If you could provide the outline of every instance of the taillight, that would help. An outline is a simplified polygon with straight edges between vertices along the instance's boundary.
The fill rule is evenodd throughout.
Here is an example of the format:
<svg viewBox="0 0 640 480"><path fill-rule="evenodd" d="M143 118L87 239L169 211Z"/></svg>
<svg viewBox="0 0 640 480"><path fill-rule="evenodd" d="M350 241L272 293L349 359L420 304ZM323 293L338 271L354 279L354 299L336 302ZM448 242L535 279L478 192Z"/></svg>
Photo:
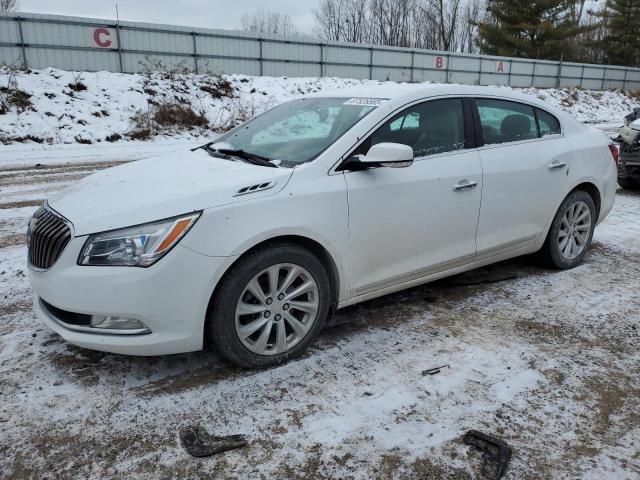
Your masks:
<svg viewBox="0 0 640 480"><path fill-rule="evenodd" d="M608 145L612 156L615 163L618 164L619 152L618 147L614 144L610 144Z"/></svg>

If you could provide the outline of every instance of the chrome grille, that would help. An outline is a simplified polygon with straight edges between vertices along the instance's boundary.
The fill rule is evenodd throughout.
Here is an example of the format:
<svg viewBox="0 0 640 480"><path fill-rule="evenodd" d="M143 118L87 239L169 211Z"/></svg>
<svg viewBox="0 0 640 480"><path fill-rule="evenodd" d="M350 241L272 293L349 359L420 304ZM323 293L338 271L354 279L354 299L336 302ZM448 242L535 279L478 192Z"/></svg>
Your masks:
<svg viewBox="0 0 640 480"><path fill-rule="evenodd" d="M28 256L30 265L40 269L47 269L54 265L71 239L71 230L66 221L45 207L40 207L29 222L28 237Z"/></svg>

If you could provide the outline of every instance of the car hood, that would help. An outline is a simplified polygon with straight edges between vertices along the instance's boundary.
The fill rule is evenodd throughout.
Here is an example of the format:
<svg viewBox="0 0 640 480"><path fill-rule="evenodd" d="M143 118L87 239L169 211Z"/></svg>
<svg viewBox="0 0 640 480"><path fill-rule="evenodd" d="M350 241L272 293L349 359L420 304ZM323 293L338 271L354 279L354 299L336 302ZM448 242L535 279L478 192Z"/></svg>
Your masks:
<svg viewBox="0 0 640 480"><path fill-rule="evenodd" d="M84 178L48 201L50 207L69 220L73 224L75 236L78 236L140 224L208 208L274 194L283 188L291 176L293 168L272 168L213 157L201 150L141 160L103 170ZM268 188L237 196L239 189L269 183Z"/></svg>

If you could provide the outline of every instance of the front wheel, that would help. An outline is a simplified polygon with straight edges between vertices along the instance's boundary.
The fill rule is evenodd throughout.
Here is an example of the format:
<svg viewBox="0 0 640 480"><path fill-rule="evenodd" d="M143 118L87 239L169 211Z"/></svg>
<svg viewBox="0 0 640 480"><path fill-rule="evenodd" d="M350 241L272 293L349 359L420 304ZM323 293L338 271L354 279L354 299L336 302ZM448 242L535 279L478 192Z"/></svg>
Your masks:
<svg viewBox="0 0 640 480"><path fill-rule="evenodd" d="M541 253L548 264L559 269L570 269L581 263L591 243L596 220L595 205L592 198L586 191L576 190L567 196L556 213Z"/></svg>
<svg viewBox="0 0 640 480"><path fill-rule="evenodd" d="M329 278L323 265L311 252L297 245L288 243L277 243L265 249L252 252L240 259L223 280L215 294L207 323L207 337L229 361L246 368L263 368L280 364L302 353L320 331L328 314L331 296Z"/></svg>

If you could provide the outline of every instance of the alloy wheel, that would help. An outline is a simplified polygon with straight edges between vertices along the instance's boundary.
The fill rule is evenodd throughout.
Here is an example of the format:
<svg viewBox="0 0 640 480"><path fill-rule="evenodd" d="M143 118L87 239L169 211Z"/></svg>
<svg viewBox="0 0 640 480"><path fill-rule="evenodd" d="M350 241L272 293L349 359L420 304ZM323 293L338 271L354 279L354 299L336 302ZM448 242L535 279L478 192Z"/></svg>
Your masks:
<svg viewBox="0 0 640 480"><path fill-rule="evenodd" d="M577 201L569 206L565 212L560 225L558 236L558 246L561 256L567 260L572 260L578 257L584 251L588 244L591 231L591 213L587 204L582 201Z"/></svg>
<svg viewBox="0 0 640 480"><path fill-rule="evenodd" d="M319 308L319 297L318 286L312 275L301 266L289 263L282 263L268 267L253 277L245 287L237 302L235 314L235 327L237 335L244 346L254 353L261 355L275 355L283 353L295 346L305 337L316 320Z"/></svg>

